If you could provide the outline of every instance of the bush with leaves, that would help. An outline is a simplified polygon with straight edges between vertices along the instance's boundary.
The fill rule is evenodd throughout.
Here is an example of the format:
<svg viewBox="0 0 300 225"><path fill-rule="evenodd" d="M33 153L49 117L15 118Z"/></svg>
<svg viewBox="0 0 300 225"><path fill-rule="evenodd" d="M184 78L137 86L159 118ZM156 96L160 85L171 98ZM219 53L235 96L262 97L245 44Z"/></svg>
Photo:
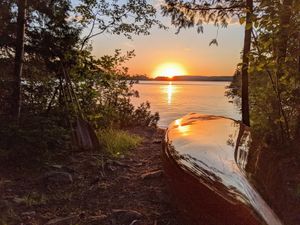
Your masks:
<svg viewBox="0 0 300 225"><path fill-rule="evenodd" d="M294 140L300 138L300 75L300 60L299 56L300 42L299 36L300 30L299 22L300 18L299 14L300 6L299 1L288 0L278 1L264 0L255 3L255 10L253 19L252 46L251 52L248 56L250 61L249 74L249 93L252 134L256 133L258 137L268 136L274 144L290 144ZM241 78L239 73L236 73L233 82L230 86L230 91L227 92L228 96L236 96L240 97L240 91L241 87L240 82Z"/></svg>
<svg viewBox="0 0 300 225"><path fill-rule="evenodd" d="M90 1L81 0L75 8L69 0L40 1L28 1L25 25L25 33L23 67L21 79L21 89L11 84L16 81L13 75L16 46L17 11L21 8L15 1L5 0L0 2L0 67L4 68L0 71L0 123L0 146L2 155L29 158L47 158L48 153L53 153L60 149L69 148L70 139L76 118L83 117L92 123L94 128L117 127L127 126L135 124L134 119L138 113L130 101L130 97L137 97L138 93L131 88L134 82L128 79L128 69L122 66L124 62L135 56L133 52L128 52L124 57L118 49L113 56L103 56L99 60L91 55L91 48L88 42L93 36L106 32L117 35L122 34L129 38L134 34L148 34L151 27L157 25L162 27L161 23L155 18L156 9L144 0L131 0L126 3L122 1ZM13 105L12 90L21 90L21 115L18 122L11 120L10 111ZM82 37L82 31L90 25L94 26L88 36ZM152 125L157 123L149 119L149 124L143 122L142 125ZM93 30L96 21L99 26ZM81 20L75 17L79 15Z"/></svg>
<svg viewBox="0 0 300 225"><path fill-rule="evenodd" d="M142 105L136 109L131 102L131 98L139 96L137 91L133 90L133 85L136 81L131 80L128 74L128 68L124 67L123 64L134 56L134 52L132 51L122 55L120 50L116 50L114 56L104 56L99 59L96 59L90 55L86 50L83 57L77 57L77 63L71 68L69 72L73 82L76 94L84 115L94 124L95 128L112 127L120 127L136 125L149 126L156 126L158 119L158 115L152 115L150 111L150 107L149 103Z"/></svg>
<svg viewBox="0 0 300 225"><path fill-rule="evenodd" d="M13 163L17 162L21 164L28 162L33 166L46 161L51 161L54 155L61 153L65 150L69 149L71 143L69 131L62 126L57 125L63 123L61 117L47 116L43 116L34 116L22 117L21 126L16 126L16 124L8 123L5 118L1 118L0 141L0 159L1 163Z"/></svg>

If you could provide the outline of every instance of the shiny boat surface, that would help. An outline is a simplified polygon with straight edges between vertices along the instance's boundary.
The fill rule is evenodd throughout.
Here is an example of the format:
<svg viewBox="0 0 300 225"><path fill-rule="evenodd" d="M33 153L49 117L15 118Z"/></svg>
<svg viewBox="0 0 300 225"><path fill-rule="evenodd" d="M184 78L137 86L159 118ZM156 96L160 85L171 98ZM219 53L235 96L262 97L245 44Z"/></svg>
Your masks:
<svg viewBox="0 0 300 225"><path fill-rule="evenodd" d="M215 225L257 225L261 224L276 225L282 224L277 216L264 200L251 182L248 175L245 171L249 148L251 141L250 133L248 127L234 120L218 116L206 115L192 113L171 123L166 133L163 154L165 170L175 202L181 213L182 223L188 225L196 224Z"/></svg>

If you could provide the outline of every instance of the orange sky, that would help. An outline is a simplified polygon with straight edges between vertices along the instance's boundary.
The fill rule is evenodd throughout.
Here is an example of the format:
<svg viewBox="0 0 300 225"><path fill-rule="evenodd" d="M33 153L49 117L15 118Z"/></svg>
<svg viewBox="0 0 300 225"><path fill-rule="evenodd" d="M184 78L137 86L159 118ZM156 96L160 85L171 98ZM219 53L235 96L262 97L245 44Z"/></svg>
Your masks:
<svg viewBox="0 0 300 225"><path fill-rule="evenodd" d="M171 62L181 64L188 73L183 75L209 75L213 76L224 75L233 75L236 66L240 61L240 53L242 49L243 37L243 28L237 24L232 24L225 29L223 28L218 31L218 38L219 46L209 46L210 41L216 37L217 28L212 25L206 25L204 28L204 34L198 34L195 29L182 30L178 35L175 34L176 28L171 27L169 18L162 18L163 22L170 27L167 31L161 30L154 28L149 36L135 36L132 41L125 38L126 37L105 34L97 37L92 41L93 45L93 53L98 57L107 54L113 54L114 49L122 49L124 52L135 49L136 57L127 63L130 74L145 74L151 77L163 74L155 74L156 69L160 64Z"/></svg>

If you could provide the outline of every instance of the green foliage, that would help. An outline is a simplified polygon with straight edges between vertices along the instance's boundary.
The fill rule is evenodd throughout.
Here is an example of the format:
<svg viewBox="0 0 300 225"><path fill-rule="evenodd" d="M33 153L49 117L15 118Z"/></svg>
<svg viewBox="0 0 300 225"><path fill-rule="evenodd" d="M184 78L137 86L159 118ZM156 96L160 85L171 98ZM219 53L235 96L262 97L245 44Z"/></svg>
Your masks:
<svg viewBox="0 0 300 225"><path fill-rule="evenodd" d="M24 65L21 85L22 104L20 124L15 124L10 119L11 92L15 88L11 83L13 71L15 48L15 37L17 9L15 1L6 0L0 2L0 65L1 69L0 74L0 133L1 137L0 144L1 160L13 159L20 160L26 159L28 162L50 160L53 155L61 153L60 150L71 149L71 137L77 117L82 117L90 122L95 129L122 127L136 125L155 126L158 120L158 114L151 115L149 103L136 108L131 103L130 98L138 97L138 93L132 88L134 82L129 79L128 70L123 64L135 56L133 51L122 54L120 50L116 50L114 55L106 55L97 59L91 55L91 48L83 48L87 42L86 37L81 38L82 30L93 22L97 22L99 32L107 32L113 34L123 34L129 38L133 34L149 34L149 28L160 23L155 17L156 9L144 0L131 0L126 3L114 1L114 5L108 1L82 1L75 10L69 0L57 1L28 1L28 9L26 26ZM81 16L82 20L77 20L75 16ZM89 39L95 34L90 33ZM132 15L136 15L133 20Z"/></svg>
<svg viewBox="0 0 300 225"><path fill-rule="evenodd" d="M8 162L11 160L23 163L29 162L32 163L42 163L45 161L51 160L51 156L69 148L70 140L69 132L59 124L63 122L59 117L53 118L38 116L23 118L21 122L18 126L8 121L4 118L1 119L0 140L0 158L2 162Z"/></svg>
<svg viewBox="0 0 300 225"><path fill-rule="evenodd" d="M162 11L165 16L170 16L172 20L173 25L178 28L178 32L183 28L187 28L196 27L198 33L203 33L203 23L212 23L217 26L227 27L230 17L237 15L241 12L244 5L244 1L240 0L230 0L232 1L224 0L217 0L219 1L211 0L192 0L188 1L184 0L165 0L165 4L162 5ZM213 44L217 44L214 41Z"/></svg>
<svg viewBox="0 0 300 225"><path fill-rule="evenodd" d="M230 100L231 102L237 106L237 108L241 109L241 88L242 84L241 75L241 69L239 68L237 68L233 76L233 79L231 83L226 87L225 96L227 96Z"/></svg>
<svg viewBox="0 0 300 225"><path fill-rule="evenodd" d="M300 101L300 71L299 50L300 46L299 33L300 33L299 18L300 3L297 1L289 1L292 5L288 6L286 1L282 2L265 0L256 3L255 12L254 31L252 41L252 49L249 56L250 62L249 72L250 78L250 85L249 89L250 93L251 121L253 133L259 137L267 137L272 143L289 144L293 140L298 138L299 132L300 113L299 109ZM240 88L240 74L236 73L233 81L227 94L230 97L241 97Z"/></svg>
<svg viewBox="0 0 300 225"><path fill-rule="evenodd" d="M291 1L293 5L287 6L285 1L282 5L279 2L273 3L269 1L262 1L260 5L260 10L265 12L256 18L257 27L253 42L254 47L250 56L251 66L249 71L251 76L250 92L252 104L252 112L254 129L262 133L267 133L272 136L274 142L288 142L292 139L296 138L299 121L299 114L298 109L300 102L300 96L299 61L299 34L300 30L299 23L299 2L295 1ZM289 21L286 25L284 21Z"/></svg>
<svg viewBox="0 0 300 225"><path fill-rule="evenodd" d="M138 97L138 92L132 89L132 85L136 82L129 79L128 70L123 64L134 56L134 51L129 52L125 55L121 55L121 50L116 50L114 56L104 56L96 60L87 51L83 57L77 57L77 63L71 68L70 73L78 100L84 113L90 121L92 121L95 128L112 127L123 127L136 125L149 126L156 126L159 118L157 113L152 116L149 103L142 104L140 107L136 108L131 104L131 98Z"/></svg>
<svg viewBox="0 0 300 225"><path fill-rule="evenodd" d="M156 17L156 8L150 4L145 0L131 0L125 1L117 0L111 1L103 0L99 1L95 0L81 0L79 5L75 8L76 17L81 19L79 21L84 28L89 27L89 33L83 38L82 45L82 49L87 42L87 41L96 36L105 33L120 35L123 35L128 38L132 38L132 35L138 35L142 34L146 35L150 34L149 29L155 26L166 29L166 28Z"/></svg>
<svg viewBox="0 0 300 225"><path fill-rule="evenodd" d="M142 138L137 135L131 134L125 131L121 130L109 129L104 129L106 130L102 130L98 131L98 134L100 141L104 146L106 151L110 154L115 157L120 157L118 156L124 155L128 153L130 149L136 148L141 142Z"/></svg>
<svg viewBox="0 0 300 225"><path fill-rule="evenodd" d="M149 126L156 127L159 119L159 115L158 112L151 114L150 107L150 103L148 102L144 103L142 103L133 113L132 120L137 124L141 126Z"/></svg>
<svg viewBox="0 0 300 225"><path fill-rule="evenodd" d="M254 131L258 136L268 138L271 142L285 144L296 138L299 133L299 123L300 113L299 109L300 101L300 86L299 53L300 43L299 38L300 28L298 22L300 18L298 13L300 5L298 1L293 1L290 11L286 9L286 5L279 2L274 2L265 0L258 3L256 8L255 27L255 31L253 34L252 44L253 48L249 56L250 62L249 75L250 73L250 88L251 123ZM233 83L230 86L230 90L226 93L231 97L236 96L240 97L240 74L236 73ZM290 21L287 24L283 21Z"/></svg>

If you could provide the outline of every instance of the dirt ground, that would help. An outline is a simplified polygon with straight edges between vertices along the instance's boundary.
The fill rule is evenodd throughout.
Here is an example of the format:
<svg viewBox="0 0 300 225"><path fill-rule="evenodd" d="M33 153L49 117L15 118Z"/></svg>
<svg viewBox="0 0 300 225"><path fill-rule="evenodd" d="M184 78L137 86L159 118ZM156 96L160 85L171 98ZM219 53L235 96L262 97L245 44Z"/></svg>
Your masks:
<svg viewBox="0 0 300 225"><path fill-rule="evenodd" d="M129 155L116 159L109 158L95 152L77 152L62 156L60 163L51 164L36 171L26 170L22 168L0 166L0 225L9 224L79 224L126 225L176 225L176 212L171 203L162 166L161 153L161 141L163 137L164 131L150 128L136 128L129 131L143 136L143 143L137 148L132 150Z"/></svg>

